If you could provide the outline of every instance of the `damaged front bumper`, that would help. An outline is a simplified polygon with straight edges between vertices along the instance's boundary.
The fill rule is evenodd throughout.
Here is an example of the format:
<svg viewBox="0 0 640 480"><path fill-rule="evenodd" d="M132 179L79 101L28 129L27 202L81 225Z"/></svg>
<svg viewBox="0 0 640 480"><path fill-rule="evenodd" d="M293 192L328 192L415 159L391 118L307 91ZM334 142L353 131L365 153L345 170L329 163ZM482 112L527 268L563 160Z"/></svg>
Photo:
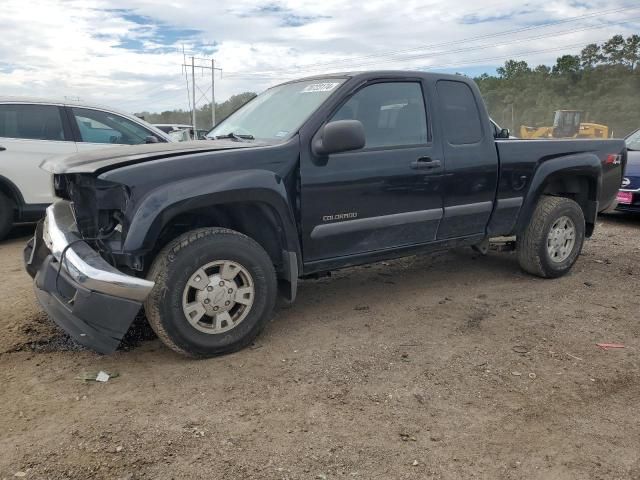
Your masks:
<svg viewBox="0 0 640 480"><path fill-rule="evenodd" d="M151 281L124 274L109 264L83 240L77 229L71 205L68 201L60 200L48 207L45 219L38 224L35 234L24 249L25 268L34 279L35 292L39 302L56 323L81 344L101 353L112 353L118 346L154 285Z"/></svg>

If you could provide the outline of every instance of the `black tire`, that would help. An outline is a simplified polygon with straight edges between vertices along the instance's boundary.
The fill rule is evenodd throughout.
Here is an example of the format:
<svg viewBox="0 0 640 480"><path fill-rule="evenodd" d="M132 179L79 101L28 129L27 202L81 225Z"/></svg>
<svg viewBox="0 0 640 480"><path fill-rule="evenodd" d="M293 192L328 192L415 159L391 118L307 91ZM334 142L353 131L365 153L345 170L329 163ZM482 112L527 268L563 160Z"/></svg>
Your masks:
<svg viewBox="0 0 640 480"><path fill-rule="evenodd" d="M10 231L13 225L14 213L14 208L13 204L10 199L0 192L0 240L4 239Z"/></svg>
<svg viewBox="0 0 640 480"><path fill-rule="evenodd" d="M576 202L568 198L549 196L542 196L538 203L529 224L522 234L518 236L516 246L520 265L523 270L534 275L545 278L555 278L566 274L572 267L581 252L585 236L585 222L582 210ZM547 247L547 239L553 225L563 217L568 217L573 223L575 227L575 240L570 252L566 258L561 261L553 261Z"/></svg>
<svg viewBox="0 0 640 480"><path fill-rule="evenodd" d="M277 295L277 281L272 261L263 248L252 239L235 231L222 228L206 228L187 232L171 242L158 254L151 267L148 278L156 283L144 305L146 314L150 325L161 340L174 351L193 358L202 358L234 352L248 345L261 331L270 319ZM245 318L234 327L223 333L204 333L190 324L182 308L183 292L191 276L202 266L220 260L227 260L235 262L245 268L252 277L254 288L254 300Z"/></svg>

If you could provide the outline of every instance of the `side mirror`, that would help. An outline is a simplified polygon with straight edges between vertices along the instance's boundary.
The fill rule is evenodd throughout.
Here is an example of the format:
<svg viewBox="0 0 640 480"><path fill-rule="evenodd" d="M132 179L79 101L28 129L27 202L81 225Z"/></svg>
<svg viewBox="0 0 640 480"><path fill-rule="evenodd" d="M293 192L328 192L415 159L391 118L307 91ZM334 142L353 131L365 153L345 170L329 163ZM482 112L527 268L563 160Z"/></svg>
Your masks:
<svg viewBox="0 0 640 480"><path fill-rule="evenodd" d="M158 143L158 138L152 135L150 135L145 137L145 143L147 144L151 144Z"/></svg>
<svg viewBox="0 0 640 480"><path fill-rule="evenodd" d="M496 137L506 139L510 138L510 133L509 129L503 128L502 128L498 134L498 136Z"/></svg>
<svg viewBox="0 0 640 480"><path fill-rule="evenodd" d="M312 150L315 155L320 156L326 156L332 154L360 149L365 146L365 135L364 128L361 122L357 120L338 120L327 123L316 136L312 143Z"/></svg>

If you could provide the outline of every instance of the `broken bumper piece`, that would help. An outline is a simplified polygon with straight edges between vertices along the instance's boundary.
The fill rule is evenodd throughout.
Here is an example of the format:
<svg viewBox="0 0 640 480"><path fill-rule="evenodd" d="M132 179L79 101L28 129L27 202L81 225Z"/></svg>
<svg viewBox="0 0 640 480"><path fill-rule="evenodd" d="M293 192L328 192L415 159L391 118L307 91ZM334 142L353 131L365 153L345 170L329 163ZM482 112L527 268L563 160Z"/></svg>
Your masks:
<svg viewBox="0 0 640 480"><path fill-rule="evenodd" d="M70 203L66 201L59 201L48 207L45 219L38 224L35 234L24 249L25 268L34 279L35 294L42 306L55 322L81 344L100 353L108 354L115 351L154 285L151 281L124 274L113 267L85 242L78 232Z"/></svg>

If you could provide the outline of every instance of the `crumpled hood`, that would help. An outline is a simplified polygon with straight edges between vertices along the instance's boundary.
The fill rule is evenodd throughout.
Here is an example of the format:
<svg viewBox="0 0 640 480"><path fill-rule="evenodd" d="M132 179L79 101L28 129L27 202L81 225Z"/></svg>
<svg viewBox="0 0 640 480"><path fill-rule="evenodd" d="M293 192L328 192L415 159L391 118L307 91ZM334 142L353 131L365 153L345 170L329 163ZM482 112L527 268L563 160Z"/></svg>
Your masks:
<svg viewBox="0 0 640 480"><path fill-rule="evenodd" d="M263 142L253 141L249 142L229 140L200 140L188 142L147 144L131 146L112 147L84 152L71 155L55 156L45 159L39 167L53 174L86 173L93 173L105 171L116 167L187 154L210 152L220 150L262 147L269 145Z"/></svg>

